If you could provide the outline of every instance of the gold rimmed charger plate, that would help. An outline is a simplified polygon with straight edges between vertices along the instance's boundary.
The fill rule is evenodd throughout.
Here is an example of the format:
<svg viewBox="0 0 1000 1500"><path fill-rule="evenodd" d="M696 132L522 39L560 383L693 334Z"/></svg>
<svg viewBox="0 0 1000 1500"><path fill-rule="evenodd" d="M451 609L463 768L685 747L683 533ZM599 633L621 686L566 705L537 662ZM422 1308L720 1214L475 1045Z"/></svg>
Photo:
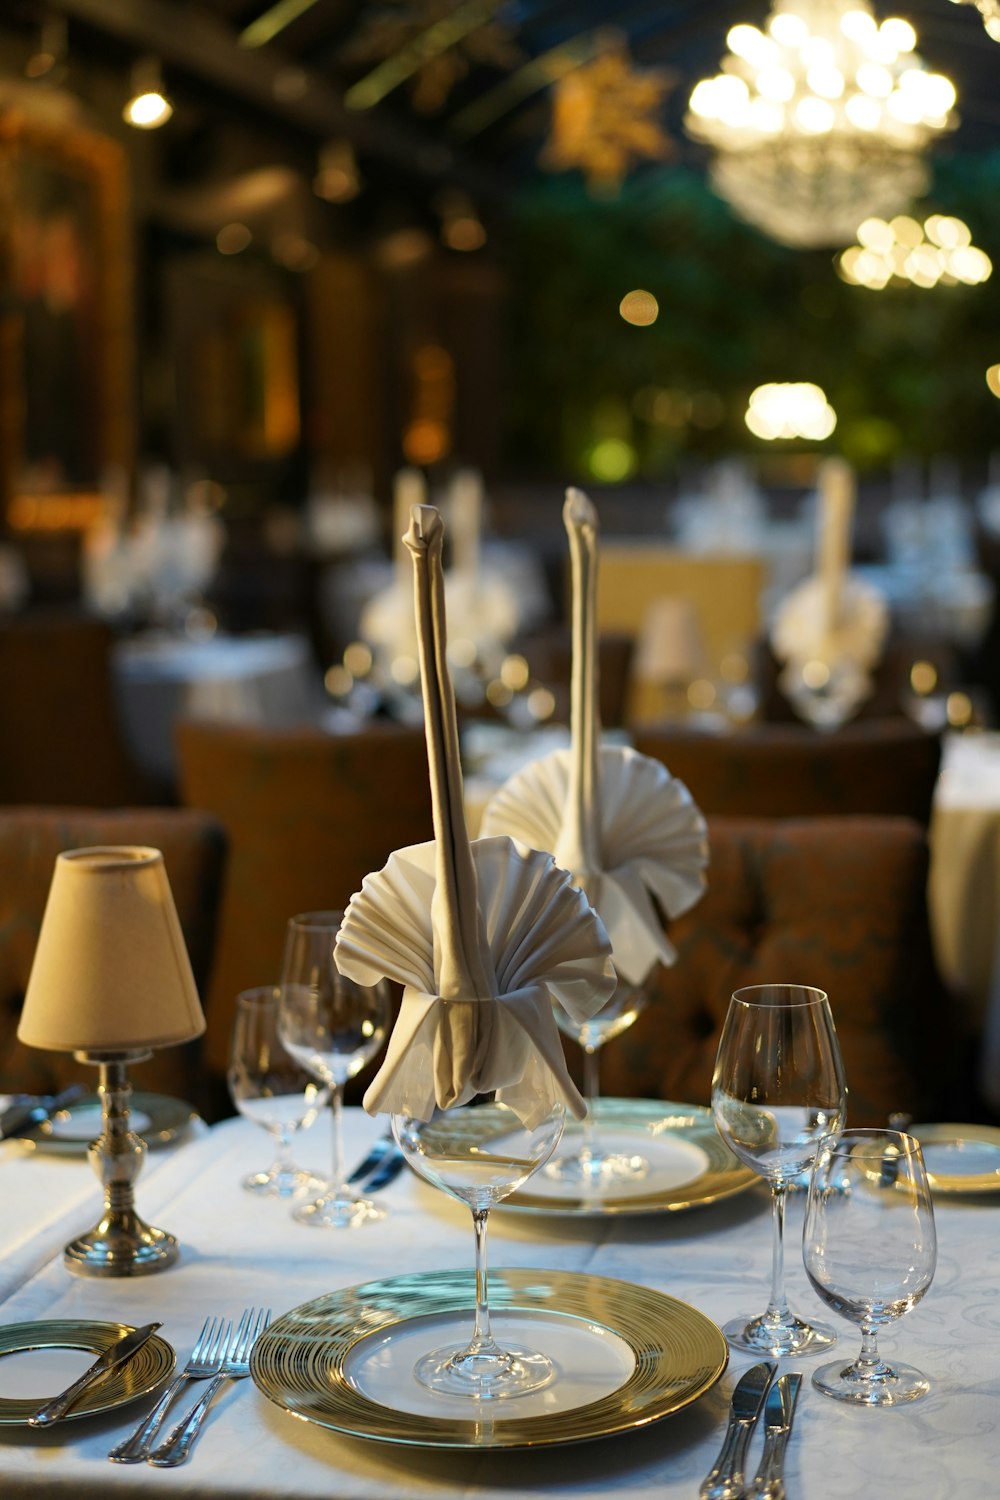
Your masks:
<svg viewBox="0 0 1000 1500"><path fill-rule="evenodd" d="M151 1393L159 1387L174 1370L175 1351L164 1339L154 1333L129 1360L109 1372L71 1406L63 1420L71 1420L103 1414ZM47 1320L0 1326L0 1357L39 1350L60 1349L80 1350L96 1358L119 1339L133 1330L133 1326L121 1323L74 1320ZM26 1399L0 1396L0 1425L27 1426L30 1417L44 1401L58 1394L61 1387Z"/></svg>
<svg viewBox="0 0 1000 1500"><path fill-rule="evenodd" d="M719 1328L694 1307L655 1291L629 1283L575 1273L511 1269L490 1272L490 1306L496 1317L505 1313L539 1319L537 1347L543 1347L546 1319L574 1319L582 1334L614 1335L629 1348L631 1370L615 1389L595 1400L518 1415L518 1401L468 1402L476 1411L467 1419L378 1402L352 1382L351 1370L363 1341L378 1343L423 1323L447 1322L446 1343L455 1332L454 1315L463 1315L458 1337L471 1333L475 1290L472 1272L444 1271L405 1275L330 1293L287 1313L256 1341L251 1358L251 1378L266 1397L289 1414L347 1435L391 1443L449 1449L490 1448L517 1449L594 1439L648 1425L695 1401L717 1381L727 1366L728 1346ZM558 1383L550 1388L558 1402Z"/></svg>
<svg viewBox="0 0 1000 1500"><path fill-rule="evenodd" d="M1000 1194L1000 1129L978 1124L937 1123L912 1125L907 1131L920 1142L931 1189L943 1194Z"/></svg>
<svg viewBox="0 0 1000 1500"><path fill-rule="evenodd" d="M564 1185L549 1184L544 1168L532 1177L528 1185L497 1205L495 1210L576 1217L598 1214L636 1215L675 1212L710 1204L743 1192L762 1179L738 1160L719 1136L710 1109L671 1101L607 1097L594 1101L593 1131L599 1143L602 1132L611 1148L650 1156L653 1169L647 1178L626 1186L613 1184L588 1197L576 1195ZM689 1151L694 1164L690 1176L679 1182L657 1183L655 1167L657 1144ZM580 1147L582 1125L572 1120L565 1130L556 1155L566 1156Z"/></svg>
<svg viewBox="0 0 1000 1500"><path fill-rule="evenodd" d="M101 1104L97 1093L82 1097L69 1107L56 1113L51 1120L32 1127L20 1138L29 1142L39 1154L78 1157L86 1155L90 1142L101 1134ZM129 1105L133 1120L132 1129L152 1150L170 1144L198 1118L197 1111L188 1102L169 1096L139 1091L131 1093Z"/></svg>

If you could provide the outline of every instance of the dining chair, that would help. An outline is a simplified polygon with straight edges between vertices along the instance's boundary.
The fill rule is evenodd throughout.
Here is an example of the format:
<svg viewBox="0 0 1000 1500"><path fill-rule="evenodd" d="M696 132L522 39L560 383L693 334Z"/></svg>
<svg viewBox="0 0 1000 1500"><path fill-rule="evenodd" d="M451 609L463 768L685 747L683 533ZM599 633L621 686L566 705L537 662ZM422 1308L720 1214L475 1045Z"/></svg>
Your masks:
<svg viewBox="0 0 1000 1500"><path fill-rule="evenodd" d="M0 734L0 804L123 808L157 801L157 791L142 774L130 751L119 717L112 674L113 632L106 622L76 611L52 608L33 611L0 622L0 702L4 707L4 732Z"/></svg>
<svg viewBox="0 0 1000 1500"><path fill-rule="evenodd" d="M760 817L788 817L860 814L909 816L928 826L941 755L940 737L903 718L856 721L836 731L823 733L801 724L759 724L726 734L688 728L678 724L638 724L633 727L633 743L639 752L659 760L686 785L705 814Z"/></svg>
<svg viewBox="0 0 1000 1500"><path fill-rule="evenodd" d="M961 1096L972 1042L962 1011L946 992L934 965L927 912L928 841L925 830L911 818L844 816L833 818L771 819L708 817L710 856L707 892L698 904L668 927L677 963L660 971L656 998L602 1060L602 1085L607 1094L709 1103L714 1062L730 996L741 986L781 981L818 987L828 992L846 1067L849 1124L886 1124L890 1113L902 1111L921 1121L952 1117L935 1112Z"/></svg>
<svg viewBox="0 0 1000 1500"><path fill-rule="evenodd" d="M344 908L367 874L382 868L393 849L433 838L424 730L387 724L348 734L331 734L315 728L281 730L189 720L179 722L176 732L181 800L186 806L204 809L216 815L226 831L229 851L215 963L209 989L206 1060L217 1081L224 1079L237 993L245 989L278 981L287 920L300 911Z"/></svg>
<svg viewBox="0 0 1000 1500"><path fill-rule="evenodd" d="M203 812L175 808L73 809L38 806L0 809L0 1092L48 1093L74 1081L94 1082L86 1076L90 1071L69 1055L25 1047L15 1035L57 855L69 849L113 845L148 845L161 850L199 994L204 998L213 955L226 852L224 831L217 819ZM151 1059L129 1070L133 1087L176 1095L202 1108L201 1042L157 1051Z"/></svg>

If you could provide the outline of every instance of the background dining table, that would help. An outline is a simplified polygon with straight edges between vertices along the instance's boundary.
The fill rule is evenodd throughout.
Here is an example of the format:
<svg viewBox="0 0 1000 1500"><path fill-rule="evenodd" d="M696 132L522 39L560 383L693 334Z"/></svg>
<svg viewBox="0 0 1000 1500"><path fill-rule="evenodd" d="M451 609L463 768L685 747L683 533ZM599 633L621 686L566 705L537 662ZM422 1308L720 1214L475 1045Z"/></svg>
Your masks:
<svg viewBox="0 0 1000 1500"><path fill-rule="evenodd" d="M96 1219L100 1196L84 1159L52 1159L10 1142L0 1148L0 1249L6 1266L0 1325L52 1318L119 1320L137 1325L158 1318L182 1365L207 1314L236 1316L246 1304L267 1305L276 1316L326 1293L399 1273L471 1267L473 1247L469 1211L405 1172L380 1195L388 1216L357 1231L318 1231L293 1223L287 1201L257 1199L241 1189L240 1178L268 1158L269 1139L249 1122L232 1118L210 1129L197 1126L172 1148L152 1154L136 1190L142 1216L178 1235L183 1250L178 1265L164 1274L123 1280L82 1279L67 1272L60 1242ZM188 1464L171 1470L109 1464L107 1450L135 1427L153 1398L104 1416L66 1422L43 1434L16 1426L0 1427L0 1492L6 1500L166 1494L352 1500L412 1497L621 1496L692 1500L719 1449L731 1388L752 1357L734 1352L720 1380L693 1404L644 1428L579 1444L514 1451L445 1451L345 1436L286 1414L248 1380L223 1390ZM933 1381L931 1395L911 1406L879 1411L844 1407L810 1389L810 1359L781 1361L805 1373L788 1461L788 1494L801 1500L852 1500L858 1494L939 1499L993 1493L998 1449L1000 1366L1000 1194L937 1200L939 1254L936 1277L924 1302L884 1335L884 1349L922 1367ZM492 1266L556 1269L646 1285L695 1306L715 1323L765 1304L772 1244L767 1191L756 1183L737 1197L690 1210L643 1216L555 1217L496 1210L490 1221ZM799 1255L803 1195L790 1198L786 1254L789 1298L805 1311L819 1312ZM329 1156L326 1119L297 1141L298 1159L322 1170ZM353 1160L385 1125L350 1108L345 1127ZM844 1322L839 1347L847 1360L856 1354L858 1330ZM762 1440L758 1432L749 1459L756 1466Z"/></svg>

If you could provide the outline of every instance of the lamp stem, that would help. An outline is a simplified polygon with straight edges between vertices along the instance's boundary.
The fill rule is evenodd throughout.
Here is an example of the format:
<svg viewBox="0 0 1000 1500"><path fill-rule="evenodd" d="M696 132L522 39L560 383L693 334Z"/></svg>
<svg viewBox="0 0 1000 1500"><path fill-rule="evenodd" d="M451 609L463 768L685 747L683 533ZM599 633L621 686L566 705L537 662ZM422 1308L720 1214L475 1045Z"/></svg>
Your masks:
<svg viewBox="0 0 1000 1500"><path fill-rule="evenodd" d="M102 1135L87 1148L89 1160L104 1189L104 1213L98 1226L65 1247L64 1258L69 1268L87 1276L126 1276L144 1274L165 1268L175 1261L180 1251L175 1237L149 1225L135 1211L134 1184L142 1169L147 1151L145 1142L131 1131L129 1104L131 1092L127 1069L128 1062L142 1058L143 1054L121 1054L86 1055L85 1060L98 1063L100 1071L99 1093L102 1105Z"/></svg>

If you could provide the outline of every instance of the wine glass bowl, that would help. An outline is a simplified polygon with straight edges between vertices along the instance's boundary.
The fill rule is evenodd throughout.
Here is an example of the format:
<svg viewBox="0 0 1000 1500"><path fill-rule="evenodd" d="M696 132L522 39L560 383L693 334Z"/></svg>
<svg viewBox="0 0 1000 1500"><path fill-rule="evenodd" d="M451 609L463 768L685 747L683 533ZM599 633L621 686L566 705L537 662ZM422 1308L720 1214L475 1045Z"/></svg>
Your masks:
<svg viewBox="0 0 1000 1500"><path fill-rule="evenodd" d="M842 1401L871 1406L893 1406L920 1398L931 1388L927 1377L910 1365L882 1359L877 1346L877 1330L909 1312L922 1299L932 1281L936 1263L936 1235L932 1203L920 1146L914 1138L891 1129L845 1129L822 1143L813 1168L803 1229L803 1260L812 1287L829 1308L861 1327L862 1347L857 1359L847 1366L839 1359L815 1370L812 1384L822 1393Z"/></svg>
<svg viewBox="0 0 1000 1500"><path fill-rule="evenodd" d="M586 1195L621 1182L641 1180L649 1170L649 1161L639 1153L610 1152L603 1149L594 1127L595 1106L599 1097L599 1066L601 1050L607 1042L619 1036L631 1026L649 1003L656 974L656 969L641 984L630 984L620 977L615 991L596 1014L578 1023L557 1002L553 1002L553 1012L559 1029L580 1046L583 1052L583 1094L588 1107L578 1144L572 1151L561 1153L549 1163L545 1173L562 1182L579 1183Z"/></svg>
<svg viewBox="0 0 1000 1500"><path fill-rule="evenodd" d="M292 1136L310 1127L327 1101L329 1090L285 1050L279 1035L280 987L263 985L241 992L237 997L227 1078L230 1095L239 1113L267 1131L274 1141L275 1159L268 1168L251 1173L241 1181L244 1188L262 1196L288 1197L322 1187L324 1180L308 1170L295 1166L289 1159Z"/></svg>
<svg viewBox="0 0 1000 1500"><path fill-rule="evenodd" d="M720 1040L712 1087L712 1107L717 1129L737 1157L769 1182L772 1200L773 1245L771 1297L766 1311L758 1316L737 1318L722 1329L732 1346L770 1356L819 1353L837 1340L835 1332L822 1323L808 1322L792 1313L785 1297L783 1255L784 1209L787 1191L812 1162L822 1138L842 1127L847 1103L841 1056L828 999L824 991L801 985L769 984L741 988L732 996Z"/></svg>
<svg viewBox="0 0 1000 1500"><path fill-rule="evenodd" d="M315 1227L350 1228L384 1217L384 1210L351 1190L345 1179L342 1133L343 1088L377 1053L384 1043L391 1016L391 995L386 980L369 986L356 983L339 973L334 960L334 941L344 914L334 911L301 914L289 920L282 972L280 1014L280 1035L286 1049L298 1062L329 1089L333 1119L333 1171L326 1191L294 1211L295 1220Z"/></svg>
<svg viewBox="0 0 1000 1500"><path fill-rule="evenodd" d="M501 1347L493 1337L489 1314L486 1238L489 1210L523 1185L553 1155L562 1134L565 1113L563 1104L557 1102L536 1122L524 1123L510 1107L492 1098L436 1112L428 1122L403 1114L392 1115L393 1134L408 1164L428 1183L471 1208L476 1239L476 1304L474 1332L469 1343L432 1350L420 1359L413 1370L417 1379L433 1392L490 1400L523 1394L551 1383L556 1371L545 1353L520 1347Z"/></svg>

